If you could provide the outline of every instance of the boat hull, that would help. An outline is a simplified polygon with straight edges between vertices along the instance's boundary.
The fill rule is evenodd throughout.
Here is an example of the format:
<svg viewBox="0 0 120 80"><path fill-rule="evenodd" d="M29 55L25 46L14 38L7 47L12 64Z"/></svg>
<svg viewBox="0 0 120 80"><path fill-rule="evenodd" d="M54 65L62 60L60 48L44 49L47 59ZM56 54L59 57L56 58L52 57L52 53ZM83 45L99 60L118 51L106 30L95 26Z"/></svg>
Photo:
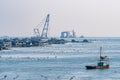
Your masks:
<svg viewBox="0 0 120 80"><path fill-rule="evenodd" d="M86 66L86 69L105 69L109 68L109 65L104 65L106 66Z"/></svg>

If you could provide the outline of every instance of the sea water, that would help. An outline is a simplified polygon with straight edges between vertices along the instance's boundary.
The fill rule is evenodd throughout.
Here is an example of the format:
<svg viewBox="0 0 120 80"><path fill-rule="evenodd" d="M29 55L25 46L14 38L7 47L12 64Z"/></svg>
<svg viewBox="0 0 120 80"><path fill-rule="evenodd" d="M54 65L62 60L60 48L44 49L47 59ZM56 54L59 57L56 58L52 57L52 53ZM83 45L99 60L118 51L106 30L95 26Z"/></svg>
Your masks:
<svg viewBox="0 0 120 80"><path fill-rule="evenodd" d="M40 47L20 48L11 48L10 50L6 50L0 51L0 80L120 80L120 62L119 64L120 58L120 38L87 38L92 41L89 43L72 43L60 44L56 44L48 45L44 47ZM86 70L85 66L88 65L96 65L96 64L99 59L99 51L101 45L102 47L102 55L105 56L109 56L110 60L109 59L110 68L108 69L102 69Z"/></svg>

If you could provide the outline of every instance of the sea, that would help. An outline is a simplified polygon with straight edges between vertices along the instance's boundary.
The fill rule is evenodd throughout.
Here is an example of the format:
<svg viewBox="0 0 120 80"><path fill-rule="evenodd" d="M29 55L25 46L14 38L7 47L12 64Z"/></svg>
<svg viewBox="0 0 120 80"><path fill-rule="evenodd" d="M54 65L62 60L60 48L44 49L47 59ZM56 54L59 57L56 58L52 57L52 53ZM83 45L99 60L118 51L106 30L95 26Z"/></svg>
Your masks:
<svg viewBox="0 0 120 80"><path fill-rule="evenodd" d="M120 80L120 38L118 37L92 37L88 38L85 38L91 41L88 43L80 42L82 43L73 43L57 44L47 45L43 47L32 47L12 48L9 50L4 50L0 51L0 80ZM85 66L88 65L96 65L99 59L100 47L102 47L102 56L108 56L109 58L109 62L110 68L108 69L99 69L87 70Z"/></svg>

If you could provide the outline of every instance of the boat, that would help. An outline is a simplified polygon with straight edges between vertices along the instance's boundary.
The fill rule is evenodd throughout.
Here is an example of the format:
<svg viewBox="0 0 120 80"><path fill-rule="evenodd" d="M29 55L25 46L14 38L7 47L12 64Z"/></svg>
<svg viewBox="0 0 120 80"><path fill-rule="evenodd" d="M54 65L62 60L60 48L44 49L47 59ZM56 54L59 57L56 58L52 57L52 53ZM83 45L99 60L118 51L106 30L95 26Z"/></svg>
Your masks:
<svg viewBox="0 0 120 80"><path fill-rule="evenodd" d="M100 47L100 58L97 64L98 65L89 65L85 66L87 70L88 69L108 69L109 67L109 65L108 60L109 60L108 56L101 56L102 47Z"/></svg>

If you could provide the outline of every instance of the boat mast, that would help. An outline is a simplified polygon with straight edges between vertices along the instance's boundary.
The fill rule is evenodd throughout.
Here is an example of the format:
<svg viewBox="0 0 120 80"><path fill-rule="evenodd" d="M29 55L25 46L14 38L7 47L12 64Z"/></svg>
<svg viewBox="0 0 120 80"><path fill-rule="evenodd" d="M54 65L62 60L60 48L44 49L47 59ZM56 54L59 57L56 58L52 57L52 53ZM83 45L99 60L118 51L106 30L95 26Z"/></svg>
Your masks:
<svg viewBox="0 0 120 80"><path fill-rule="evenodd" d="M101 61L101 57L102 47L100 47L100 63Z"/></svg>

